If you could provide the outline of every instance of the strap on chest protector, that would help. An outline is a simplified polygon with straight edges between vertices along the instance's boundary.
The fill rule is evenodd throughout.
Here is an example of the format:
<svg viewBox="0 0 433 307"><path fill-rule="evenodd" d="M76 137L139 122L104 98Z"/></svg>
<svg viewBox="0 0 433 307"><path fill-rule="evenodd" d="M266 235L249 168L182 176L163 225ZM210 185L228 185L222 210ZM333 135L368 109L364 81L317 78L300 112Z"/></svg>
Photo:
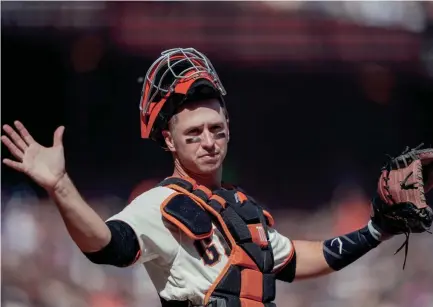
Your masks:
<svg viewBox="0 0 433 307"><path fill-rule="evenodd" d="M199 240L213 236L212 223L216 226L224 237L229 248L228 263L205 295L205 303L210 306L243 307L270 307L275 305L271 302L275 299L275 276L272 272L274 261L268 234L267 227L273 225L273 217L237 187L228 185L224 188L212 191L190 179L185 179L170 177L161 182L158 186L165 186L176 191L161 206L162 213L165 218L176 225L193 240Z"/></svg>

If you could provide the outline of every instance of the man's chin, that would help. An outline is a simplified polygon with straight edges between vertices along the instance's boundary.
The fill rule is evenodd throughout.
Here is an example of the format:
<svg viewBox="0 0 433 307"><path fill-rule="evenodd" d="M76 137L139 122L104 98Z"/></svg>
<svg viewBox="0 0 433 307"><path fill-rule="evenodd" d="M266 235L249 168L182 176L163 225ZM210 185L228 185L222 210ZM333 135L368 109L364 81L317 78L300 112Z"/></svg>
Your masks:
<svg viewBox="0 0 433 307"><path fill-rule="evenodd" d="M218 162L216 163L206 163L199 165L199 171L203 174L212 174L218 171L221 165L222 164Z"/></svg>

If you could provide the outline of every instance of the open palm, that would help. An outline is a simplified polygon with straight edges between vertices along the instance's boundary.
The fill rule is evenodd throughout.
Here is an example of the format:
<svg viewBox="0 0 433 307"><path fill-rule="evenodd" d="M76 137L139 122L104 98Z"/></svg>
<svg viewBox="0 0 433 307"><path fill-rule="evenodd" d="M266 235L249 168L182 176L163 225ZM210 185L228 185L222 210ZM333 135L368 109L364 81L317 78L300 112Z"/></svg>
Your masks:
<svg viewBox="0 0 433 307"><path fill-rule="evenodd" d="M17 131L9 125L4 125L3 128L7 135L1 136L1 140L11 153L17 160L3 159L3 163L12 168L27 175L31 178L38 184L46 189L52 189L62 177L65 173L65 166L64 151L62 141L64 126L58 127L54 133L53 147L45 147L36 142L21 122L15 120L14 124Z"/></svg>

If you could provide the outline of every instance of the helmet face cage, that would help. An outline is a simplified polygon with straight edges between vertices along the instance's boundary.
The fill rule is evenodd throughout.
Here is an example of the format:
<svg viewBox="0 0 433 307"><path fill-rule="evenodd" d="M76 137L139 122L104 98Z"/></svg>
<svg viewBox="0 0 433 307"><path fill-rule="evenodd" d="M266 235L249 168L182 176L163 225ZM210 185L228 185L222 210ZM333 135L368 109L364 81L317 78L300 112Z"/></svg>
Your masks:
<svg viewBox="0 0 433 307"><path fill-rule="evenodd" d="M179 93L185 95L192 83L199 79L204 79L209 80L222 97L227 94L210 60L203 54L193 48L176 48L168 50L162 52L160 57L153 63L147 72L144 82L139 106L142 122L142 137L148 138L157 117L163 106L172 93Z"/></svg>

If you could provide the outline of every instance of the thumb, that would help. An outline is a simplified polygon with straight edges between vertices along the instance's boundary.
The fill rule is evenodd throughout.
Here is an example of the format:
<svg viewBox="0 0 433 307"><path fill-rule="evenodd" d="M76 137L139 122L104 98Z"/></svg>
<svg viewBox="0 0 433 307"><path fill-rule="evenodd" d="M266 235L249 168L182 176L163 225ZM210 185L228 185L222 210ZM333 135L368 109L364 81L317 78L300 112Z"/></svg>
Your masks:
<svg viewBox="0 0 433 307"><path fill-rule="evenodd" d="M53 146L61 146L62 144L63 139L63 135L65 128L64 126L60 126L55 130L53 140Z"/></svg>

